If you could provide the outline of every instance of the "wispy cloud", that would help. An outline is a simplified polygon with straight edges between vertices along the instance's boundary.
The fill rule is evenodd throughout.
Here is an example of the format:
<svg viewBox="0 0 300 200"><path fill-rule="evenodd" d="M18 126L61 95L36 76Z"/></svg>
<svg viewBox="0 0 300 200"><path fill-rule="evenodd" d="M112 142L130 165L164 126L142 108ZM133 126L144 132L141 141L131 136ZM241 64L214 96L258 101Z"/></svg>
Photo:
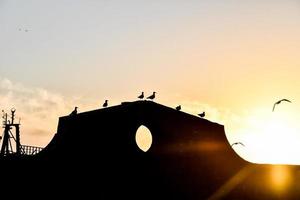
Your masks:
<svg viewBox="0 0 300 200"><path fill-rule="evenodd" d="M11 108L17 108L17 116L21 118L21 128L22 132L21 139L23 144L28 144L33 145L44 146L48 144L56 131L59 116L67 115L73 110L74 106L79 106L81 111L85 110L94 109L95 102L86 98L76 97L67 97L63 95L40 88L26 86L20 83L16 83L6 78L0 78L0 108L9 113ZM206 113L206 118L212 121L226 125L233 122L238 125L240 118L236 115L229 111L231 110L218 108L205 103L197 101L185 100L181 100L183 111L192 114L196 114L205 111ZM169 106L175 104L171 102L168 102Z"/></svg>
<svg viewBox="0 0 300 200"><path fill-rule="evenodd" d="M262 110L257 113L246 111L238 113L234 113L228 108L217 107L205 102L187 99L182 97L175 99L171 98L167 100L164 100L166 105L175 107L179 101L182 107L182 111L196 115L204 111L206 112L206 119L225 125L226 135L230 143L238 141L242 142L247 146L244 148L234 148L238 153L247 159L265 162L273 152L274 148L278 146L276 142L271 144L269 140L272 133L272 140L276 137L278 143L286 140L289 144L297 140L292 138L298 138L299 125L297 125L297 117L291 118L291 112L284 112L270 113L269 108L266 113ZM4 110L9 113L11 108L17 109L17 116L21 118L21 143L24 144L40 146L46 146L51 140L56 131L59 116L68 115L74 108L74 106L79 106L79 111L95 109L101 105L98 100L80 97L72 97L66 96L40 88L27 86L20 83L16 83L4 78L0 78L0 110ZM282 153L282 157L285 158L285 153L294 150L299 144L297 143ZM112 98L111 105L117 103ZM268 143L268 148L264 147L266 142ZM287 132L290 137L286 139ZM290 131L285 131L288 126ZM281 132L285 132L284 137ZM284 131L277 131L282 129Z"/></svg>
<svg viewBox="0 0 300 200"><path fill-rule="evenodd" d="M79 106L82 105L79 98L70 98L41 88L27 87L22 84L13 82L8 79L4 78L0 79L0 109L2 109L9 113L12 107L13 108L17 109L16 115L21 118L21 129L22 133L21 138L21 143L26 144L44 146L49 142L56 131L58 121L58 117L62 115L66 115L71 112L75 105Z"/></svg>

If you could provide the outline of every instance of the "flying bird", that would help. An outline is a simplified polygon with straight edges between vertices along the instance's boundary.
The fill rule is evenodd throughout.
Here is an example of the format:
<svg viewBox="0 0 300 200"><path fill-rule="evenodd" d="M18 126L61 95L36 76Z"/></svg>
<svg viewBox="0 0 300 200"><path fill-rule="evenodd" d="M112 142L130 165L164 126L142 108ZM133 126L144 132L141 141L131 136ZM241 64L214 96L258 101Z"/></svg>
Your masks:
<svg viewBox="0 0 300 200"><path fill-rule="evenodd" d="M181 110L181 105L180 105L176 107L176 110L179 111Z"/></svg>
<svg viewBox="0 0 300 200"><path fill-rule="evenodd" d="M146 98L152 100L156 98L155 97L156 92L152 92L154 93L150 96Z"/></svg>
<svg viewBox="0 0 300 200"><path fill-rule="evenodd" d="M287 102L292 103L290 100L286 99L282 99L278 101L273 105L273 107L272 111L274 112L276 105L277 105L284 101Z"/></svg>
<svg viewBox="0 0 300 200"><path fill-rule="evenodd" d="M203 112L197 115L201 117L201 118L205 117L205 112Z"/></svg>
<svg viewBox="0 0 300 200"><path fill-rule="evenodd" d="M236 142L231 145L232 146L237 145L241 145L245 147L246 146L242 143L240 142Z"/></svg>
<svg viewBox="0 0 300 200"><path fill-rule="evenodd" d="M20 28L17 30L21 31L28 32L31 31L29 29L25 29Z"/></svg>
<svg viewBox="0 0 300 200"><path fill-rule="evenodd" d="M79 107L75 107L74 109L70 114L70 116L74 116L77 115L77 108Z"/></svg>
<svg viewBox="0 0 300 200"><path fill-rule="evenodd" d="M139 99L143 99L144 97L144 92L141 92L143 93L139 96L138 97Z"/></svg>
<svg viewBox="0 0 300 200"><path fill-rule="evenodd" d="M105 100L104 105L103 103L103 107L107 107L108 105L108 100Z"/></svg>

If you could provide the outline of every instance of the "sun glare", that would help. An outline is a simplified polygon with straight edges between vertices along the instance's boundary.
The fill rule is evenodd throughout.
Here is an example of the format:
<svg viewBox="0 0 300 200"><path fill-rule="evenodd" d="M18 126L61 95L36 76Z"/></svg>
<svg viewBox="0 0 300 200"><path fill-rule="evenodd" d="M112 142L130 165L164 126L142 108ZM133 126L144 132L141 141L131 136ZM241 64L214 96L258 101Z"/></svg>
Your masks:
<svg viewBox="0 0 300 200"><path fill-rule="evenodd" d="M300 127L296 120L296 116L291 114L291 112L280 112L258 111L242 120L244 122L238 129L234 130L235 134L231 137L229 137L229 141L235 142L237 141L245 143L245 147L238 146L234 148L239 155L250 162L272 164L300 164L299 153L300 155L300 134ZM231 131L230 128L225 131Z"/></svg>

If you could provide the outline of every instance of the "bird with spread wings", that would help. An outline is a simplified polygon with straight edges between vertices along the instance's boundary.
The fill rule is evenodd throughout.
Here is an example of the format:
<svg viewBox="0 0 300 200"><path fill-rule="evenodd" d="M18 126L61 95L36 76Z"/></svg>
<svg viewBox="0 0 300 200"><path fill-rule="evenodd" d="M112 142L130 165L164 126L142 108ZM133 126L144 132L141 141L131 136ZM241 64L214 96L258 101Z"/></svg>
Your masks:
<svg viewBox="0 0 300 200"><path fill-rule="evenodd" d="M246 146L241 142L236 142L234 143L230 146L239 145Z"/></svg>
<svg viewBox="0 0 300 200"><path fill-rule="evenodd" d="M292 103L290 100L286 99L282 99L276 102L275 103L273 106L272 112L273 111L274 112L276 105L277 105L284 101L287 102Z"/></svg>

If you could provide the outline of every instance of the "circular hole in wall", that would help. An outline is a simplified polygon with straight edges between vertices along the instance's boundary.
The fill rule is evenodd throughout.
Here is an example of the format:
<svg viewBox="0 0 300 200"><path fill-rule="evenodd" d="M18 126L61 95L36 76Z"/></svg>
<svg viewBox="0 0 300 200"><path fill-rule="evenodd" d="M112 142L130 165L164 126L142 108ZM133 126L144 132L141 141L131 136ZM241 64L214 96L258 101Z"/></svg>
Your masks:
<svg viewBox="0 0 300 200"><path fill-rule="evenodd" d="M144 151L142 152L147 152L150 148L152 144L152 140L153 140L151 132L146 126L141 125L137 130L136 133L135 137L136 143L140 150Z"/></svg>

